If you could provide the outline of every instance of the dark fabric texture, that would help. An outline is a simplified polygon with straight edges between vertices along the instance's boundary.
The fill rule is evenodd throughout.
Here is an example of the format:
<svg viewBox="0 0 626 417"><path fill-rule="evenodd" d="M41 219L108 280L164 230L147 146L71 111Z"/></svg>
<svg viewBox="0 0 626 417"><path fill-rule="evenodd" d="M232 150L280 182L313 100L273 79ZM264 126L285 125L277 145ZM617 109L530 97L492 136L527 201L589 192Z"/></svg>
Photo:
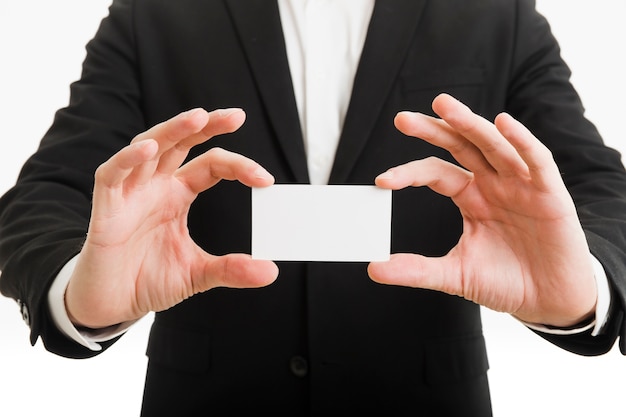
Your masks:
<svg viewBox="0 0 626 417"><path fill-rule="evenodd" d="M431 291L378 285L369 280L364 263L279 263L280 275L274 285L254 290L215 289L196 296L156 316L148 347L149 360L143 415L249 415L265 410L281 415L423 415L491 415L487 373L488 365L478 306L460 298ZM88 226L94 169L147 128L191 108L242 107L247 113L246 123L238 132L215 138L194 149L190 158L218 145L257 160L275 176L277 183L308 183L306 160L276 2L265 0L115 0L88 48L81 79L72 85L70 106L59 111L36 153L27 161L16 185L0 201L0 289L30 310L31 342L41 337L49 351L75 358L96 355L63 337L49 320L45 297L52 280L64 263L79 251ZM378 0L375 6L330 180L331 184L372 184L376 175L397 164L430 156L453 160L447 152L396 131L391 120L400 109L432 114L431 102L438 93L449 92L489 120L505 110L523 123L550 148L574 199L592 251L606 268L613 294L611 317L604 335L549 336L550 341L580 355L597 355L608 351L620 335L624 341L623 309L626 292L626 179L618 152L605 147L594 125L584 118L581 101L569 82L570 73L547 23L529 0ZM392 251L438 256L448 253L462 233L460 212L450 200L424 188L393 192ZM191 235L207 251L217 254L250 251L251 210L249 189L235 182L224 182L199 196L188 215Z"/></svg>

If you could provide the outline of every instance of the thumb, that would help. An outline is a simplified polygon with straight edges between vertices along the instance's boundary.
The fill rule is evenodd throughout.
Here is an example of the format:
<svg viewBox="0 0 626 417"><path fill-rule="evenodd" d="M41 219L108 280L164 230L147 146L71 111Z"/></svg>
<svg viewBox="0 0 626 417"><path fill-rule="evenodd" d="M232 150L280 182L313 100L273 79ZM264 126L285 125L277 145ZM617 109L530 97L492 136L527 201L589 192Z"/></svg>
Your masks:
<svg viewBox="0 0 626 417"><path fill-rule="evenodd" d="M461 280L458 278L459 274L449 272L460 270L452 265L449 265L450 261L447 257L434 258L413 254L401 253L392 255L389 261L383 262L371 262L368 266L368 274L373 281L383 284L405 286L407 287L429 289L443 292L454 295L462 295Z"/></svg>
<svg viewBox="0 0 626 417"><path fill-rule="evenodd" d="M202 273L196 277L194 284L195 292L202 292L215 287L244 288L256 288L266 286L272 283L277 279L279 272L277 265L273 262L268 260L253 260L249 254L230 254L219 256L211 255L207 254Z"/></svg>

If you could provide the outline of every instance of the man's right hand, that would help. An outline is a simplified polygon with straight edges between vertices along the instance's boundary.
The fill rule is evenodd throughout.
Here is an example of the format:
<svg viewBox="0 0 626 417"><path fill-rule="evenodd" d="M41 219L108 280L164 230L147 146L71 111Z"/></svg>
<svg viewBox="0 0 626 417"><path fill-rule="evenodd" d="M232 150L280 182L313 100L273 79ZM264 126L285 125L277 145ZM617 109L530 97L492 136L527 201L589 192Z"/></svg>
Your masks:
<svg viewBox="0 0 626 417"><path fill-rule="evenodd" d="M88 234L66 292L65 303L70 318L75 325L93 328L100 328L141 318L149 312L165 310L196 294L217 287L260 287L272 283L278 275L278 267L271 261L253 260L246 254L211 255L199 247L190 237L187 226L187 215L191 204L199 193L212 187L222 179L235 180L253 188L273 185L274 178L257 163L243 156L215 148L182 165L192 147L216 135L234 132L244 123L245 113L239 109L217 110L209 113L202 109L195 109L176 116L135 137L132 142L99 167L96 173L91 217Z"/></svg>

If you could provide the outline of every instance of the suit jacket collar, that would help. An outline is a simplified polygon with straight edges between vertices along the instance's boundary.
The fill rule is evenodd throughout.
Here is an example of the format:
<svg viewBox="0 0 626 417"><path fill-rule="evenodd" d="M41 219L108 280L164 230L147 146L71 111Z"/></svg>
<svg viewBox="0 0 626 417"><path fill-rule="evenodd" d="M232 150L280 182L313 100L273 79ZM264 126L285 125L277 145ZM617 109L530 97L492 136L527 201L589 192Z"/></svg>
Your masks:
<svg viewBox="0 0 626 417"><path fill-rule="evenodd" d="M264 0L226 0L243 47L248 59L251 70L267 112L267 116L276 133L280 146L291 169L296 183L309 183L307 164L302 134L298 114L280 19L277 2Z"/></svg>
<svg viewBox="0 0 626 417"><path fill-rule="evenodd" d="M364 147L380 114L384 102L396 78L421 16L426 0L377 0L370 23L367 36L355 78L351 99L330 178L330 183L341 183L346 181L350 172Z"/></svg>
<svg viewBox="0 0 626 417"><path fill-rule="evenodd" d="M340 183L346 180L372 131L386 97L395 79L412 38L426 0L377 0L374 9L354 83L351 99L330 178L330 183ZM301 129L299 121L277 3L265 0L225 0L229 8L263 100L267 110L267 115L276 132L277 138L297 182L308 183L308 171Z"/></svg>

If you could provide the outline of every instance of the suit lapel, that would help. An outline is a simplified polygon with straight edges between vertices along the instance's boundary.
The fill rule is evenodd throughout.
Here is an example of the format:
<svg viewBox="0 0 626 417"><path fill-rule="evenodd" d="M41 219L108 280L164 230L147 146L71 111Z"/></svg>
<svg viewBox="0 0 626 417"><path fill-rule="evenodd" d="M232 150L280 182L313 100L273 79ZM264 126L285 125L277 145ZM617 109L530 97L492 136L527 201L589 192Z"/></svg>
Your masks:
<svg viewBox="0 0 626 417"><path fill-rule="evenodd" d="M278 8L276 1L258 0L225 0L229 9L247 57L260 94L285 157L293 173L296 182L303 183L309 182L306 158L303 141L284 41Z"/></svg>
<svg viewBox="0 0 626 417"><path fill-rule="evenodd" d="M345 182L373 129L387 95L395 79L412 40L415 29L420 19L426 0L377 0L374 9L353 87L351 98L330 178L330 183L340 183Z"/></svg>

